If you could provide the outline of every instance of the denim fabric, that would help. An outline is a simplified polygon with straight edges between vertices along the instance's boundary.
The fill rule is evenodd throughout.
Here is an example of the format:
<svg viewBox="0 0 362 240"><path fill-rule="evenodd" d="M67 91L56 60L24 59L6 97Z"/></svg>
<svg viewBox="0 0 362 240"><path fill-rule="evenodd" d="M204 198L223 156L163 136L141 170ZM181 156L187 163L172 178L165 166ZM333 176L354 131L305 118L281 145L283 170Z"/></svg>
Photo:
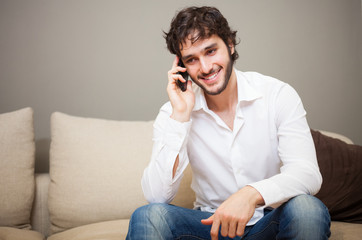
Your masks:
<svg viewBox="0 0 362 240"><path fill-rule="evenodd" d="M236 240L243 239L247 240L280 239L299 239L314 240L328 239L330 235L330 217L327 209L321 201L314 197L307 195L301 195L292 199L274 210L265 210L265 216L254 225L246 228L243 236L234 238ZM166 204L150 204L139 208L133 213L130 222L127 240L140 240L144 239L151 240L170 240L174 239L181 240L194 240L199 239L203 240L210 239L210 234L211 226L202 225L200 220L210 217L212 213L188 209ZM227 237L222 237L219 233L219 239L231 239Z"/></svg>

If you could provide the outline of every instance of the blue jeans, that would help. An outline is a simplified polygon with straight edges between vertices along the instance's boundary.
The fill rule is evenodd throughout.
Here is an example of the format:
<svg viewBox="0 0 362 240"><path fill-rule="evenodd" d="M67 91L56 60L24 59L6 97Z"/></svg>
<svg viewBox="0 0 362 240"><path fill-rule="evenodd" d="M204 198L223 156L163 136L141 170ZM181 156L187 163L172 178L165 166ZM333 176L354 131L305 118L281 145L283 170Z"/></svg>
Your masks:
<svg viewBox="0 0 362 240"><path fill-rule="evenodd" d="M260 240L265 239L269 240L274 239L301 239L305 240L324 239L328 239L330 235L330 216L327 208L322 202L313 196L305 195L301 195L292 199L275 209L271 210L265 210L265 216L252 226L247 226L243 236L234 238L235 239L255 239ZM144 239L151 240L194 239L202 240L211 239L210 234L211 226L201 224L201 220L210 217L212 213L196 210L188 209L166 204L150 204L139 208L134 212L131 218L128 231L127 240L139 240ZM227 237L222 237L219 233L219 239L231 239Z"/></svg>

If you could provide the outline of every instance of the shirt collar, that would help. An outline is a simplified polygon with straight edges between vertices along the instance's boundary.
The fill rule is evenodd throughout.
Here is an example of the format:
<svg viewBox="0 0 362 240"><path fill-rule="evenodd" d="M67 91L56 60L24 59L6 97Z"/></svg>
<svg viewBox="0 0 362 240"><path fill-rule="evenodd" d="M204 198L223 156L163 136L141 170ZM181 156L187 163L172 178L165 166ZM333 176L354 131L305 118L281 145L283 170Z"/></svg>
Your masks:
<svg viewBox="0 0 362 240"><path fill-rule="evenodd" d="M262 97L262 95L255 87L250 84L250 80L246 77L244 73L235 69L234 69L236 74L237 80L238 102L250 102ZM193 88L195 95L195 105L193 111L197 111L201 109L207 110L208 108L206 100L204 96L204 91L199 87L195 84L193 84Z"/></svg>

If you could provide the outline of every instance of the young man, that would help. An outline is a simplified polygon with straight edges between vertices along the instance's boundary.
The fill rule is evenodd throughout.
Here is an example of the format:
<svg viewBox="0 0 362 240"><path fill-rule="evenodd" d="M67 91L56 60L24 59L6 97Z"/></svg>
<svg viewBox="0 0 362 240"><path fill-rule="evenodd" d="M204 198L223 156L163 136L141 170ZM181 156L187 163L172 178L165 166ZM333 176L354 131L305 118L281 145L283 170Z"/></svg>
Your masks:
<svg viewBox="0 0 362 240"><path fill-rule="evenodd" d="M165 36L168 48L176 56L168 75L167 93L170 101L162 107L154 125L154 145L151 161L143 173L142 184L144 194L150 204L136 210L131 219L127 239L259 239L328 239L330 220L327 208L312 195L318 192L322 181L318 166L312 137L306 119L306 114L301 101L294 89L287 84L273 78L252 72L240 72L232 67L238 56L235 46L236 32L230 29L226 20L216 8L208 7L191 7L180 11L172 21L170 30ZM189 163L192 167L193 175L192 187L196 194L195 210L169 205L176 193L184 170ZM188 81L186 91L181 91L176 81L187 82L179 73L187 71L193 82ZM177 66L180 59L184 63L185 68Z"/></svg>

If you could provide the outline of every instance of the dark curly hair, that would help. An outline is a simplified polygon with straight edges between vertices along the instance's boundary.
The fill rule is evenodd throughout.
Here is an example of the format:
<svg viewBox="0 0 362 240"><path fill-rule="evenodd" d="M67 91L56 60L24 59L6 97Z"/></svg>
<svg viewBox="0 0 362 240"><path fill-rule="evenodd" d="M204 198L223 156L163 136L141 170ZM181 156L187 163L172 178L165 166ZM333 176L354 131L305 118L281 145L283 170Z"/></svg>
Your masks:
<svg viewBox="0 0 362 240"><path fill-rule="evenodd" d="M227 21L217 8L205 6L203 7L191 7L185 8L179 12L173 19L168 33L164 32L164 37L166 40L168 50L172 53L180 57L183 44L185 43L187 38L191 36L191 42L193 43L200 39L205 39L215 34L221 38L228 47L232 43L235 47L238 43L236 40L236 31L232 31L229 26ZM237 51L235 50L231 57L233 62L239 57Z"/></svg>

